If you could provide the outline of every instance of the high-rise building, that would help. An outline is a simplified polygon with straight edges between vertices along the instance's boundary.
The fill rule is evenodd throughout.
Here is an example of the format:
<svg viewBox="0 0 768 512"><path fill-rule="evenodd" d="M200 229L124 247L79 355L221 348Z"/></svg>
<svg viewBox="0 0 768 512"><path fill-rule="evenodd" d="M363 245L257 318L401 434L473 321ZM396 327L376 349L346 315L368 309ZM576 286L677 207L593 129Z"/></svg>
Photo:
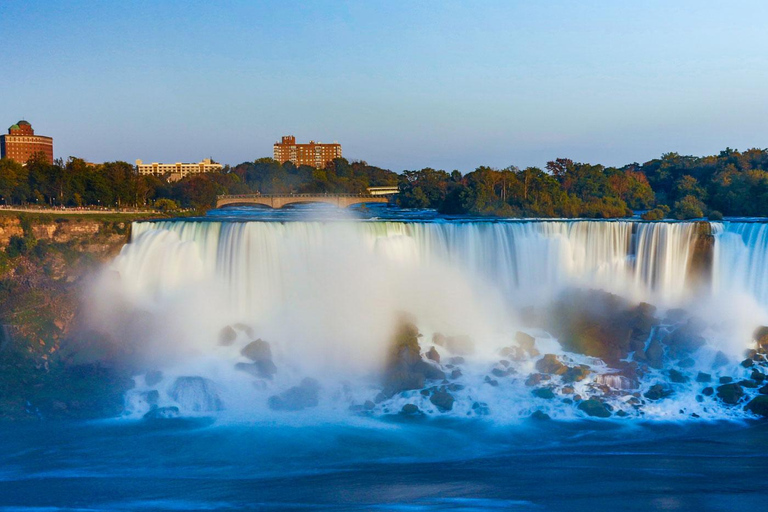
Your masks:
<svg viewBox="0 0 768 512"><path fill-rule="evenodd" d="M318 168L323 168L329 162L336 158L342 158L342 149L340 143L325 144L311 140L308 144L296 144L296 140L294 136L283 136L281 142L274 143L274 159L281 163L288 161L293 162L296 166L306 165Z"/></svg>
<svg viewBox="0 0 768 512"><path fill-rule="evenodd" d="M198 163L175 163L171 164L155 163L144 164L141 160L136 160L136 168L139 175L151 175L162 176L169 175L170 180L173 181L183 178L191 174L196 174L210 172L218 172L222 170L222 165L214 162L210 159L205 159Z"/></svg>
<svg viewBox="0 0 768 512"><path fill-rule="evenodd" d="M8 128L8 134L0 136L0 157L11 159L22 164L26 164L29 159L37 153L41 153L46 158L48 162L53 162L53 138L35 134L30 123L24 120L22 120Z"/></svg>

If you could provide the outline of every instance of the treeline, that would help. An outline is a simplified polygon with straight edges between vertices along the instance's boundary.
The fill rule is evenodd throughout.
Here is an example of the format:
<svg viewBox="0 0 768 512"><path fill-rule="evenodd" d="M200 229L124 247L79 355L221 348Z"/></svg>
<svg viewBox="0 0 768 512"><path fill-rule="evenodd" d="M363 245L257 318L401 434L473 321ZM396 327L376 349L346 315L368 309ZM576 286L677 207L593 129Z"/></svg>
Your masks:
<svg viewBox="0 0 768 512"><path fill-rule="evenodd" d="M738 216L768 216L768 150L753 149L743 152L727 149L715 156L697 157L669 153L643 164L634 163L618 168L560 159L551 161L542 169L537 167L496 169L481 167L465 175L428 168L397 173L360 162L337 158L322 169L277 162L269 157L224 168L223 172L190 176L178 181L169 181L169 177L139 176L132 165L124 162L110 162L93 166L78 158L52 163L33 158L24 166L7 159L0 160L0 203L63 206L151 207L163 209L183 208L206 209L214 206L218 194L364 193L369 186L399 186L398 205L408 208L433 208L445 214L472 214L527 217L575 217L608 218L632 215L632 211L645 210L645 219Z"/></svg>

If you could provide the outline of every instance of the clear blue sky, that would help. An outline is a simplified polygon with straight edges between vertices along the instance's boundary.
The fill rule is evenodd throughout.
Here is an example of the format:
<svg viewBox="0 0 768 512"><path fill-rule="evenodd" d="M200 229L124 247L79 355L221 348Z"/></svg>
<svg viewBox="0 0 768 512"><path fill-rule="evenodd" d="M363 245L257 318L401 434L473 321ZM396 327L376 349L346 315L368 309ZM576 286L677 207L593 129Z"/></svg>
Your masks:
<svg viewBox="0 0 768 512"><path fill-rule="evenodd" d="M555 157L610 164L646 161L668 151L703 155L728 147L768 147L768 1L663 0L430 2L397 1L233 2L219 1L69 2L0 0L1 69L0 74L0 129L26 117L40 134L54 136L56 157L78 156L91 160L194 161L209 156L230 165L272 154L272 144L283 134L294 134L300 140L341 141L345 156L396 170L432 167L470 171L477 166L540 165Z"/></svg>

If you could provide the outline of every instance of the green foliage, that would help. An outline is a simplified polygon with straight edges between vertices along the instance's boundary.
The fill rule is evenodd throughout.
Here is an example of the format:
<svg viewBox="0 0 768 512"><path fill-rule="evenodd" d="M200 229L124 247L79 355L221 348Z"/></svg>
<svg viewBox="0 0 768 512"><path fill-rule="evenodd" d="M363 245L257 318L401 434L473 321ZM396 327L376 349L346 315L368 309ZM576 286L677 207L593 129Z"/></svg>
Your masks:
<svg viewBox="0 0 768 512"><path fill-rule="evenodd" d="M675 218L679 220L691 219L696 218L700 218L704 216L703 212L704 204L697 198L693 195L687 195L675 203L672 213Z"/></svg>
<svg viewBox="0 0 768 512"><path fill-rule="evenodd" d="M711 221L719 221L723 220L723 214L720 212L716 210L711 210L707 218Z"/></svg>
<svg viewBox="0 0 768 512"><path fill-rule="evenodd" d="M175 211L179 209L179 207L177 203L171 199L165 198L156 200L153 206L157 209L164 212L171 212Z"/></svg>
<svg viewBox="0 0 768 512"><path fill-rule="evenodd" d="M659 208L655 208L642 214L641 217L643 220L650 221L655 221L664 219L666 217L666 213L663 209Z"/></svg>
<svg viewBox="0 0 768 512"><path fill-rule="evenodd" d="M31 236L25 236L23 237L15 235L10 237L8 245L6 249L6 254L11 258L15 258L24 255L29 255L36 246L36 240Z"/></svg>

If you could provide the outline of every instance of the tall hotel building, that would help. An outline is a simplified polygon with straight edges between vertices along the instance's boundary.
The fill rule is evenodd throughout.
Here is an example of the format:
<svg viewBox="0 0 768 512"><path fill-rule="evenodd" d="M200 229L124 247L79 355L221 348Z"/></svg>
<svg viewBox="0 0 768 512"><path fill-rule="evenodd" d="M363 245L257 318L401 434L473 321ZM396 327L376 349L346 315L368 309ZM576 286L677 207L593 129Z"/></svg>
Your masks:
<svg viewBox="0 0 768 512"><path fill-rule="evenodd" d="M283 136L281 142L274 143L274 159L281 163L288 161L292 162L298 166L305 165L317 168L322 168L329 162L336 158L342 158L342 149L339 143L323 144L319 142L311 141L307 144L296 144L296 140L294 136Z"/></svg>
<svg viewBox="0 0 768 512"><path fill-rule="evenodd" d="M17 124L12 125L8 130L8 134L0 136L0 157L11 159L19 163L24 164L36 153L41 153L51 164L53 161L53 138L35 134L30 123L24 120L20 120Z"/></svg>

